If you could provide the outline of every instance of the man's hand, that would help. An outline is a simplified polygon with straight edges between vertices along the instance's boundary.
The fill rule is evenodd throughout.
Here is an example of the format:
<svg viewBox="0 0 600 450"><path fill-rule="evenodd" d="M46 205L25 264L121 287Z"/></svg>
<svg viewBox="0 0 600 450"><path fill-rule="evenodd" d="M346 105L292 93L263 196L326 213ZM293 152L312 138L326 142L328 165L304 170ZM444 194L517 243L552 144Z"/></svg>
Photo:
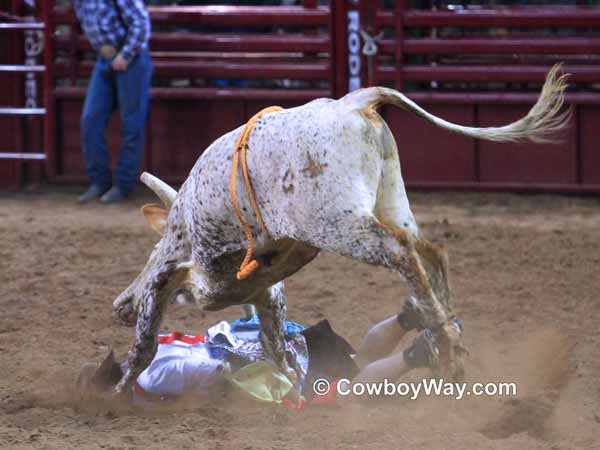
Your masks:
<svg viewBox="0 0 600 450"><path fill-rule="evenodd" d="M118 54L113 60L111 64L112 70L122 72L127 70L128 65L128 61L120 54Z"/></svg>

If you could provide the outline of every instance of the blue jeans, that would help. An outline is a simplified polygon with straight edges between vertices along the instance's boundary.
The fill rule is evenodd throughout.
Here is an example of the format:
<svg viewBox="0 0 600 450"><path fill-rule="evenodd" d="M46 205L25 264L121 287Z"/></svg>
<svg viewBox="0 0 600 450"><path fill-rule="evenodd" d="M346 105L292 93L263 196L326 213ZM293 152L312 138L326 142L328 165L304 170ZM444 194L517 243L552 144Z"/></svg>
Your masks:
<svg viewBox="0 0 600 450"><path fill-rule="evenodd" d="M125 195L132 191L137 181L143 154L144 133L149 107L149 90L151 82L152 64L149 53L144 50L133 58L125 72L117 72L112 69L110 61L100 58L96 62L89 84L81 118L82 145L86 172L91 182L106 189L115 184ZM111 114L117 107L119 110L122 123L122 143L114 180L111 174L110 157L106 143L105 133Z"/></svg>

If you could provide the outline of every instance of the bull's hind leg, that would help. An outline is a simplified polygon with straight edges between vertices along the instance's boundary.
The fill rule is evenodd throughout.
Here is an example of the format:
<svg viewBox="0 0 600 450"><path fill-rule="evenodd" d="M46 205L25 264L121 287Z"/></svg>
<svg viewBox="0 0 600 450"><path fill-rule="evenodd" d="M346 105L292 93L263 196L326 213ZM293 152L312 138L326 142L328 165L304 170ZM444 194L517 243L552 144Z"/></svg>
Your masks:
<svg viewBox="0 0 600 450"><path fill-rule="evenodd" d="M441 374L455 379L462 378L464 374L463 357L465 350L461 342L461 330L457 328L452 308L448 276L448 262L446 250L431 243L422 237L408 233L403 229L388 224L384 225L379 222L386 232L395 237L405 248L406 255L396 269L406 278L411 288L413 295L410 303L420 317L420 321L423 327L429 328L434 332L440 352L439 357L440 361L439 366Z"/></svg>
<svg viewBox="0 0 600 450"><path fill-rule="evenodd" d="M450 294L448 286L447 260L444 250L428 242L412 229L407 216L399 227L389 221L383 223L374 214L365 214L358 216L345 216L338 219L336 232L317 237L320 242L311 243L324 249L374 265L383 266L400 274L408 283L422 326L433 330L440 338L440 365L443 373L458 377L462 371L461 363L454 354L460 336L452 330L453 314L450 305Z"/></svg>
<svg viewBox="0 0 600 450"><path fill-rule="evenodd" d="M462 355L464 351L460 341L460 336L454 325L448 274L448 258L445 250L431 243L422 237L410 208L402 177L397 147L393 136L386 123L381 120L381 145L384 153L382 172L377 192L377 197L373 212L377 227L381 227L385 235L394 237L404 250L404 256L398 269L408 281L413 292L410 304L416 307L422 325L430 328L436 333L441 350L440 361L442 370L456 377L462 375Z"/></svg>

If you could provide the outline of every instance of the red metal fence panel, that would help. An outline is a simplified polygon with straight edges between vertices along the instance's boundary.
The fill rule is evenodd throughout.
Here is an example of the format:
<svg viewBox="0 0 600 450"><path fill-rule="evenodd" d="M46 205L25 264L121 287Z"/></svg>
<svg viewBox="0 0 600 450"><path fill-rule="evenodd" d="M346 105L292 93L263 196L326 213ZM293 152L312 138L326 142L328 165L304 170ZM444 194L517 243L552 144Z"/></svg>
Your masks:
<svg viewBox="0 0 600 450"><path fill-rule="evenodd" d="M41 80L45 75L45 66L39 62L42 57L44 24L37 21L33 15L34 11L23 0L0 0L0 133L3 137L0 147L0 187L20 188L26 177L33 182L39 182L43 170L39 163L45 160L42 143L43 120L45 116L45 110L42 105L40 90Z"/></svg>
<svg viewBox="0 0 600 450"><path fill-rule="evenodd" d="M150 44L154 70L151 93L152 103L146 139L145 168L170 181L182 181L202 151L216 138L239 125L260 108L273 104L289 107L320 97L334 97L344 94L346 84L344 76L337 73L334 67L344 49L336 49L336 28L341 22L329 6L318 6L316 2L306 0L302 6L242 7L233 6L149 7L154 32ZM50 58L52 66L52 101L55 114L55 142L48 136L49 145L56 150L49 173L52 182L84 182L78 123L85 91L85 83L94 65L89 44L82 33L71 9L55 8L48 19L53 46ZM118 117L109 126L109 143L115 157L118 144Z"/></svg>
<svg viewBox="0 0 600 450"><path fill-rule="evenodd" d="M558 6L526 6L527 1L520 1L521 6L462 6L470 3L450 4L421 2L421 9L409 8L407 0L364 2L361 24L366 39L377 51L363 57L363 85L386 85L403 91L427 109L451 121L474 126L495 126L510 122L525 114L534 102L547 71L554 63L564 61L564 72L571 73L567 102L573 110L572 125L560 145L551 145L491 143L453 136L430 125L420 123L403 112L388 106L383 112L397 139L404 174L409 187L474 189L531 190L573 192L600 192L600 159L597 148L598 134L591 125L600 113L600 7Z"/></svg>

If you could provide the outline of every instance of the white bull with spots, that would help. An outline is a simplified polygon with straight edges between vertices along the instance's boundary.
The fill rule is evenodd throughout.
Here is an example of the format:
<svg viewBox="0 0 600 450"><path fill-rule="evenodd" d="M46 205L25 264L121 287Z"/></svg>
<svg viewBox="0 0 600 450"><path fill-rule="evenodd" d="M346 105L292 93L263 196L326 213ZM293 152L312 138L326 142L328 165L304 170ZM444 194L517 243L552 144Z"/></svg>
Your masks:
<svg viewBox="0 0 600 450"><path fill-rule="evenodd" d="M428 242L421 234L410 208L401 173L397 146L391 131L375 109L381 105L393 104L441 128L470 137L499 141L547 141L567 123L567 113L559 113L566 84L556 66L548 75L538 101L524 118L503 127L475 128L456 125L429 114L399 92L385 88L368 88L353 92L338 100L318 99L302 106L265 115L256 124L250 135L248 153L248 167L254 193L267 230L259 226L243 183L237 183L237 201L256 241L255 257L261 266L249 278L239 281L236 275L248 244L233 210L228 187L235 142L244 127L231 131L214 142L200 157L178 193L154 177L144 173L141 179L158 194L166 207L146 206L144 212L151 225L162 235L142 273L113 304L115 316L131 324L137 319L135 342L129 354L127 371L115 389L122 393L153 358L160 324L168 303L179 293L206 310L218 310L231 305L254 304L260 317L261 341L267 356L294 379L294 371L286 360L283 343L283 325L286 307L283 280L307 264L322 250L391 269L407 281L422 325L435 331L440 343L442 368L452 376L460 372L460 339L449 324L453 317L448 282L447 256L442 249Z"/></svg>

